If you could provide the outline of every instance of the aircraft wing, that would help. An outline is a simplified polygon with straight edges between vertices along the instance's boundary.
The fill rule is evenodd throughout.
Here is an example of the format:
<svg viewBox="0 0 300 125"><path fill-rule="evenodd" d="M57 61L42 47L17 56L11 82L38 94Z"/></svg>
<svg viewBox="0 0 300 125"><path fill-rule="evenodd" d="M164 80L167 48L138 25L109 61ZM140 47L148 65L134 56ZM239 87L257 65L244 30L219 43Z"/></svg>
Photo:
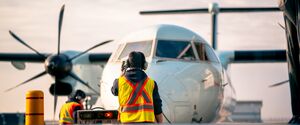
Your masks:
<svg viewBox="0 0 300 125"><path fill-rule="evenodd" d="M12 61L23 62L32 62L41 63L45 61L46 57L50 55L50 54L43 53L41 54L45 56L44 57L40 55L38 55L35 53L0 53L0 61L10 61L14 62Z"/></svg>
<svg viewBox="0 0 300 125"><path fill-rule="evenodd" d="M41 56L34 53L0 53L0 61L11 61L28 62L44 62L46 58L44 58L47 57L51 54L42 53L45 57L44 57ZM90 62L107 62L109 58L111 55L111 53L91 53L90 52L89 57Z"/></svg>
<svg viewBox="0 0 300 125"><path fill-rule="evenodd" d="M221 62L224 67L227 68L228 64L233 63L259 63L278 62L286 62L286 50L236 50L234 51L220 51L218 52L220 59Z"/></svg>

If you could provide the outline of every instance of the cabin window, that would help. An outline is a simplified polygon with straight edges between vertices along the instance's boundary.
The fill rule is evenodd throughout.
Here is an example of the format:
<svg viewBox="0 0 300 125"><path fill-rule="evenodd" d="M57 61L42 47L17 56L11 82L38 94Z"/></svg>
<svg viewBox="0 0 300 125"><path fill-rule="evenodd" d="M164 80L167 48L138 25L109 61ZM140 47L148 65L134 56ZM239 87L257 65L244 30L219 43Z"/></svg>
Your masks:
<svg viewBox="0 0 300 125"><path fill-rule="evenodd" d="M194 60L196 59L192 48L193 48L191 43L188 41L181 41L163 40L158 40L157 44L156 55L158 57L167 58L171 58L187 60Z"/></svg>
<svg viewBox="0 0 300 125"><path fill-rule="evenodd" d="M139 51L143 53L144 53L145 57L146 57L150 56L151 52L152 45L152 41L143 41L141 42L132 42L126 43L126 44L123 50L118 59L121 60L121 59L126 57L128 56L130 52L135 51Z"/></svg>

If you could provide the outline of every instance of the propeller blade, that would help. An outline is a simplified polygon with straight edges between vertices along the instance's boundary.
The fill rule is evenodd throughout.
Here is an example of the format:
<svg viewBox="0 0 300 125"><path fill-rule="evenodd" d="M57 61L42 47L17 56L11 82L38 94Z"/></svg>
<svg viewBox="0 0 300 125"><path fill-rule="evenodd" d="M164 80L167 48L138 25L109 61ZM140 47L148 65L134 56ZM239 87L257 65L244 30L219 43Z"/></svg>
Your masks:
<svg viewBox="0 0 300 125"><path fill-rule="evenodd" d="M7 92L20 86L26 83L28 83L28 82L40 77L48 73L45 71L42 72L31 78L21 83L14 87L10 88L4 91Z"/></svg>
<svg viewBox="0 0 300 125"><path fill-rule="evenodd" d="M250 7L252 8L248 7L249 8L245 7L247 8L220 8L220 12L223 13L235 13L250 12L271 12L282 11L277 7Z"/></svg>
<svg viewBox="0 0 300 125"><path fill-rule="evenodd" d="M61 31L63 19L63 17L65 5L63 5L60 11L59 19L58 32L58 51L57 53L59 56L60 52L60 43Z"/></svg>
<svg viewBox="0 0 300 125"><path fill-rule="evenodd" d="M286 29L283 25L278 22L278 24L283 30L287 30Z"/></svg>
<svg viewBox="0 0 300 125"><path fill-rule="evenodd" d="M53 117L53 121L55 121L55 116L57 104L57 94L56 96L55 91L56 85L54 88L54 108Z"/></svg>
<svg viewBox="0 0 300 125"><path fill-rule="evenodd" d="M186 9L170 10L156 10L144 11L140 11L140 14L143 15L159 14L177 14L192 13L207 13L210 11L206 8L202 8L198 9Z"/></svg>
<svg viewBox="0 0 300 125"><path fill-rule="evenodd" d="M16 34L9 30L10 35L16 39L16 40L24 45L33 51L37 54L40 55L40 56L46 58L44 59L48 58L44 55L40 53L36 50L30 46L16 35Z"/></svg>
<svg viewBox="0 0 300 125"><path fill-rule="evenodd" d="M269 86L270 88L273 87L279 86L288 82L290 81L288 80L283 81L278 83L273 84Z"/></svg>
<svg viewBox="0 0 300 125"><path fill-rule="evenodd" d="M141 16L142 15L146 15L163 14L184 14L201 13L209 13L209 9L207 8L197 8L193 9L187 9L169 10L158 10L140 11ZM223 7L225 8L220 7L222 8L219 8L219 12L222 13L234 13L251 12L274 12L279 11L281 10L277 7L260 7L236 8L229 8Z"/></svg>
<svg viewBox="0 0 300 125"><path fill-rule="evenodd" d="M90 89L99 95L101 94L95 90L90 86L87 84L89 83L87 83L82 80L75 74L71 72L70 71L69 75L76 80L83 84Z"/></svg>
<svg viewBox="0 0 300 125"><path fill-rule="evenodd" d="M103 42L102 42L96 45L94 45L94 46L79 54L71 58L70 60L76 59L78 57L90 51L91 50L96 48L100 46L108 43L114 41L112 40L108 40Z"/></svg>
<svg viewBox="0 0 300 125"><path fill-rule="evenodd" d="M54 103L53 116L53 121L55 121L55 116L57 104L57 100L56 89L56 85L58 82L57 78L55 78L54 90L53 94L54 92Z"/></svg>

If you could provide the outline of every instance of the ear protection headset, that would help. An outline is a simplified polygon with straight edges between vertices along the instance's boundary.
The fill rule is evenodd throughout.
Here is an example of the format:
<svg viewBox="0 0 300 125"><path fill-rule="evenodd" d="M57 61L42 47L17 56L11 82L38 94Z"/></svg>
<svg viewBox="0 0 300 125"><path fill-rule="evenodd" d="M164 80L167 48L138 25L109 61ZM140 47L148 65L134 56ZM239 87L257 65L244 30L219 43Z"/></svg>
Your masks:
<svg viewBox="0 0 300 125"><path fill-rule="evenodd" d="M145 61L143 68L143 70L146 70L148 67L148 63Z"/></svg>
<svg viewBox="0 0 300 125"><path fill-rule="evenodd" d="M143 64L143 65L142 69L145 70L147 69L148 65L148 64L143 53L142 52L138 52L141 56L142 57L141 60Z"/></svg>
<svg viewBox="0 0 300 125"><path fill-rule="evenodd" d="M128 68L127 60L123 61L122 62L121 69L122 73L124 71Z"/></svg>

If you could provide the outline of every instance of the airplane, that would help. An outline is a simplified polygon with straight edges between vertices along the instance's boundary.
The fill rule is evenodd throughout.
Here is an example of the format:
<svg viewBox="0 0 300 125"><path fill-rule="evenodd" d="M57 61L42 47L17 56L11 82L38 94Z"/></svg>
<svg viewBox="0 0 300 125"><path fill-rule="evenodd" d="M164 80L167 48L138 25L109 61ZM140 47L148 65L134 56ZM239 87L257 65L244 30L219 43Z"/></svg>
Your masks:
<svg viewBox="0 0 300 125"><path fill-rule="evenodd" d="M235 91L226 72L228 64L238 62L282 62L286 61L285 50L236 51L230 51L216 52L216 30L213 30L213 47L199 35L194 32L182 27L173 25L158 25L139 31L128 36L121 40L116 51L112 53L88 53L90 50L110 42L110 40L100 43L83 52L75 51L68 51L60 52L60 38L64 9L64 5L60 12L59 20L58 47L57 54L40 53L29 45L12 31L8 31L16 40L35 52L30 54L18 53L0 53L0 61L10 61L16 68L21 69L25 68L24 62L44 63L45 67L44 71L8 90L9 91L15 88L47 74L53 77L54 81L50 88L50 92L54 97L54 113L56 109L57 96L67 96L79 89L84 91L90 98L90 105L94 105L100 96L103 103L103 108L107 110L116 110L118 107L118 99L111 94L110 89L115 78L119 77L121 73L120 69L122 61L124 61L129 52L134 51L141 51L146 55L146 59L149 65L146 73L151 77L157 81L161 97L163 101L163 109L165 121L172 123L189 123L191 122L202 123L222 121L230 121L229 117L234 108L236 100L235 97ZM223 10L214 4L212 10ZM173 49L165 49L169 47Z"/></svg>

